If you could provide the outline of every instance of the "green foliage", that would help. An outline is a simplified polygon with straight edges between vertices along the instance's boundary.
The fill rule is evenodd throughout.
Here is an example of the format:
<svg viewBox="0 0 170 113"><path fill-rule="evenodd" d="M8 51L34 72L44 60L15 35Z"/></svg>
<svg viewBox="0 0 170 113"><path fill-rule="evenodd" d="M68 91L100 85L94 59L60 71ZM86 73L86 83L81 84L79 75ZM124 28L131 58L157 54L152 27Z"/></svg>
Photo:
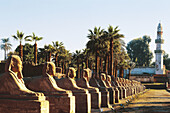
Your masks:
<svg viewBox="0 0 170 113"><path fill-rule="evenodd" d="M34 32L33 31L32 35L27 36L25 37L25 41L32 41L30 42L35 41L35 44L38 40L39 41L43 39L43 37L40 37L36 36Z"/></svg>
<svg viewBox="0 0 170 113"><path fill-rule="evenodd" d="M9 43L9 38L3 38L2 40L1 38L2 44L1 45L1 49L4 50L4 59L8 58L7 57L7 51L10 50L11 50L12 44Z"/></svg>
<svg viewBox="0 0 170 113"><path fill-rule="evenodd" d="M32 63L34 60L34 46L28 43L27 42L24 46L23 44L23 52L24 50L23 55L23 62L27 62ZM19 45L15 50L15 52L19 52Z"/></svg>
<svg viewBox="0 0 170 113"><path fill-rule="evenodd" d="M142 38L138 38L133 40L128 43L126 48L127 50L127 52L132 61L136 63L137 66L149 66L153 57L153 53L150 51L149 46L150 41L151 43L151 38L148 36L143 36Z"/></svg>
<svg viewBox="0 0 170 113"><path fill-rule="evenodd" d="M163 64L165 65L166 69L170 70L170 59L168 54L164 52L163 57Z"/></svg>
<svg viewBox="0 0 170 113"><path fill-rule="evenodd" d="M23 32L19 32L19 30L17 30L17 34L16 35L12 35L12 36L15 40L19 40L20 42L21 43L24 37L24 33Z"/></svg>

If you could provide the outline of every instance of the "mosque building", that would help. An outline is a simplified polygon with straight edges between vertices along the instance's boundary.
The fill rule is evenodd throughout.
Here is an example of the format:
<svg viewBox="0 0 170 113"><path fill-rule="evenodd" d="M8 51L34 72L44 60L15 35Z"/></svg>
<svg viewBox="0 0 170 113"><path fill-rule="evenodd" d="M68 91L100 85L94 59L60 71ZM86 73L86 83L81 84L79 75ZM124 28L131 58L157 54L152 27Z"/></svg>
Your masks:
<svg viewBox="0 0 170 113"><path fill-rule="evenodd" d="M143 75L140 77L143 77L148 74L148 75L152 76L153 75L161 75L165 74L165 66L163 64L163 56L164 50L162 50L162 45L164 42L163 35L163 31L161 23L159 23L157 29L157 38L155 39L156 49L154 52L155 54L155 67L143 67L135 68L131 70L131 74L132 76L135 75Z"/></svg>

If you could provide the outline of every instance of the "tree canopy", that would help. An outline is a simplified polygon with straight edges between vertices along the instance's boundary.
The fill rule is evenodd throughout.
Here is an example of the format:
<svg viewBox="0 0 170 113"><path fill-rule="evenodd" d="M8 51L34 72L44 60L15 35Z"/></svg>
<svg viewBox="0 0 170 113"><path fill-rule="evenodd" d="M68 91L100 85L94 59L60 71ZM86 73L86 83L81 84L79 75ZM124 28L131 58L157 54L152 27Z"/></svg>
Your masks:
<svg viewBox="0 0 170 113"><path fill-rule="evenodd" d="M143 36L142 38L137 38L133 40L128 43L126 48L127 50L127 52L132 61L136 63L136 66L150 66L151 61L153 57L153 53L150 51L149 44L151 41L151 40L150 36L145 36L147 35Z"/></svg>

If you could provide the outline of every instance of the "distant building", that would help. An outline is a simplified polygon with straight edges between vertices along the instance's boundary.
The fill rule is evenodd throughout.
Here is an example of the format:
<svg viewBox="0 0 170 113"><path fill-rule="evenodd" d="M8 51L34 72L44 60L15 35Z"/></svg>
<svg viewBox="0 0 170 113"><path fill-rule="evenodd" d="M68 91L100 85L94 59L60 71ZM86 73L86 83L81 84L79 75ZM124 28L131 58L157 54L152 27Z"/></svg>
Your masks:
<svg viewBox="0 0 170 113"><path fill-rule="evenodd" d="M140 81L149 81L147 82L152 81L153 83L154 79L152 78L155 78L151 75L161 75L166 74L165 70L165 66L163 64L163 53L164 51L162 49L162 45L164 42L163 35L162 37L163 33L162 27L161 23L159 23L157 29L157 38L155 40L156 46L156 50L154 51L155 53L155 67L137 67L131 70L131 77L128 79L134 79ZM169 73L170 73L170 72L166 72ZM127 72L128 74L128 71Z"/></svg>

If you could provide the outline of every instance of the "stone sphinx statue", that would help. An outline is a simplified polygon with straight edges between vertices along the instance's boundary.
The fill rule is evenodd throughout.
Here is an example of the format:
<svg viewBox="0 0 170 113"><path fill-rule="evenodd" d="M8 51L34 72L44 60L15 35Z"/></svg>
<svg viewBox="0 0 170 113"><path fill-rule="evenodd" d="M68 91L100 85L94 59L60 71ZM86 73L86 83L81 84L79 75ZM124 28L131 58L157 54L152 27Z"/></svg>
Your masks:
<svg viewBox="0 0 170 113"><path fill-rule="evenodd" d="M3 74L0 78L0 87L1 85L0 90L0 94L18 95L25 95L40 96L42 95L43 97L43 93L37 93L30 90L26 88L26 87L23 80L22 69L22 63L19 56L13 55L11 56L7 59L7 61L5 67L5 73L3 73Z"/></svg>
<svg viewBox="0 0 170 113"><path fill-rule="evenodd" d="M90 87L89 80L91 77L91 70L89 69L83 69L83 78L80 79L76 81L77 86L81 87L82 88L88 89L88 90L91 95L91 104L92 108L99 109L101 106L101 92L100 94L99 89L91 86Z"/></svg>
<svg viewBox="0 0 170 113"><path fill-rule="evenodd" d="M75 96L76 100L76 112L78 113L82 112L80 113L90 113L91 111L91 96L88 91L88 90L77 86L75 79L76 75L76 70L72 67L70 67L66 76L68 77L57 80L56 78L57 85L61 88L65 89L70 90L72 91L74 96Z"/></svg>
<svg viewBox="0 0 170 113"><path fill-rule="evenodd" d="M109 100L110 104L114 104L115 102L115 91L113 87L110 87L110 85L107 85L108 83L106 79L106 74L105 73L101 73L101 79L97 79L98 83L99 81L100 86L107 88L109 92Z"/></svg>
<svg viewBox="0 0 170 113"><path fill-rule="evenodd" d="M111 76L109 75L105 76L108 78L105 80L106 85L110 88L114 88L115 94L115 103L119 103L119 91L117 87L115 86L111 80Z"/></svg>
<svg viewBox="0 0 170 113"><path fill-rule="evenodd" d="M56 73L55 68L55 64L52 62L48 62L44 64L43 69L43 74L42 76L34 77L27 85L28 88L34 91L42 92L47 96L47 100L49 100L50 104L50 113L61 113L59 112L66 113L74 113L75 111L75 97L73 96L71 91L63 89L58 87L54 78L53 77ZM63 103L61 106L61 102Z"/></svg>
<svg viewBox="0 0 170 113"><path fill-rule="evenodd" d="M109 98L109 92L107 88L100 85L98 81L98 79L101 79L99 77L95 75L95 72L91 78L90 78L89 82L90 86L98 88L101 93L101 106L104 107L110 107Z"/></svg>
<svg viewBox="0 0 170 113"><path fill-rule="evenodd" d="M6 106L1 109L0 107L0 112L2 110L6 112L11 112L16 113L14 112L19 112L21 113L26 111L31 112L48 112L49 110L49 103L46 99L45 101L46 98L43 93L39 93L29 90L25 85L23 80L22 69L22 63L20 57L16 55L11 55L7 60L5 67L5 73L3 73L0 77L0 103L1 105L7 103L9 104L3 106ZM40 108L39 106L42 104L42 105ZM34 101L36 100L37 102ZM5 101L4 103L2 102ZM17 102L17 106L16 104ZM32 106L33 105L35 106ZM31 107L28 107L29 106ZM5 108L6 107L8 108ZM43 110L45 111L42 111Z"/></svg>
<svg viewBox="0 0 170 113"><path fill-rule="evenodd" d="M127 93L127 91L126 87L124 87L119 77L117 77L115 82L117 87L121 88L123 91L123 95L122 93L124 99L125 98L127 97L126 91Z"/></svg>

